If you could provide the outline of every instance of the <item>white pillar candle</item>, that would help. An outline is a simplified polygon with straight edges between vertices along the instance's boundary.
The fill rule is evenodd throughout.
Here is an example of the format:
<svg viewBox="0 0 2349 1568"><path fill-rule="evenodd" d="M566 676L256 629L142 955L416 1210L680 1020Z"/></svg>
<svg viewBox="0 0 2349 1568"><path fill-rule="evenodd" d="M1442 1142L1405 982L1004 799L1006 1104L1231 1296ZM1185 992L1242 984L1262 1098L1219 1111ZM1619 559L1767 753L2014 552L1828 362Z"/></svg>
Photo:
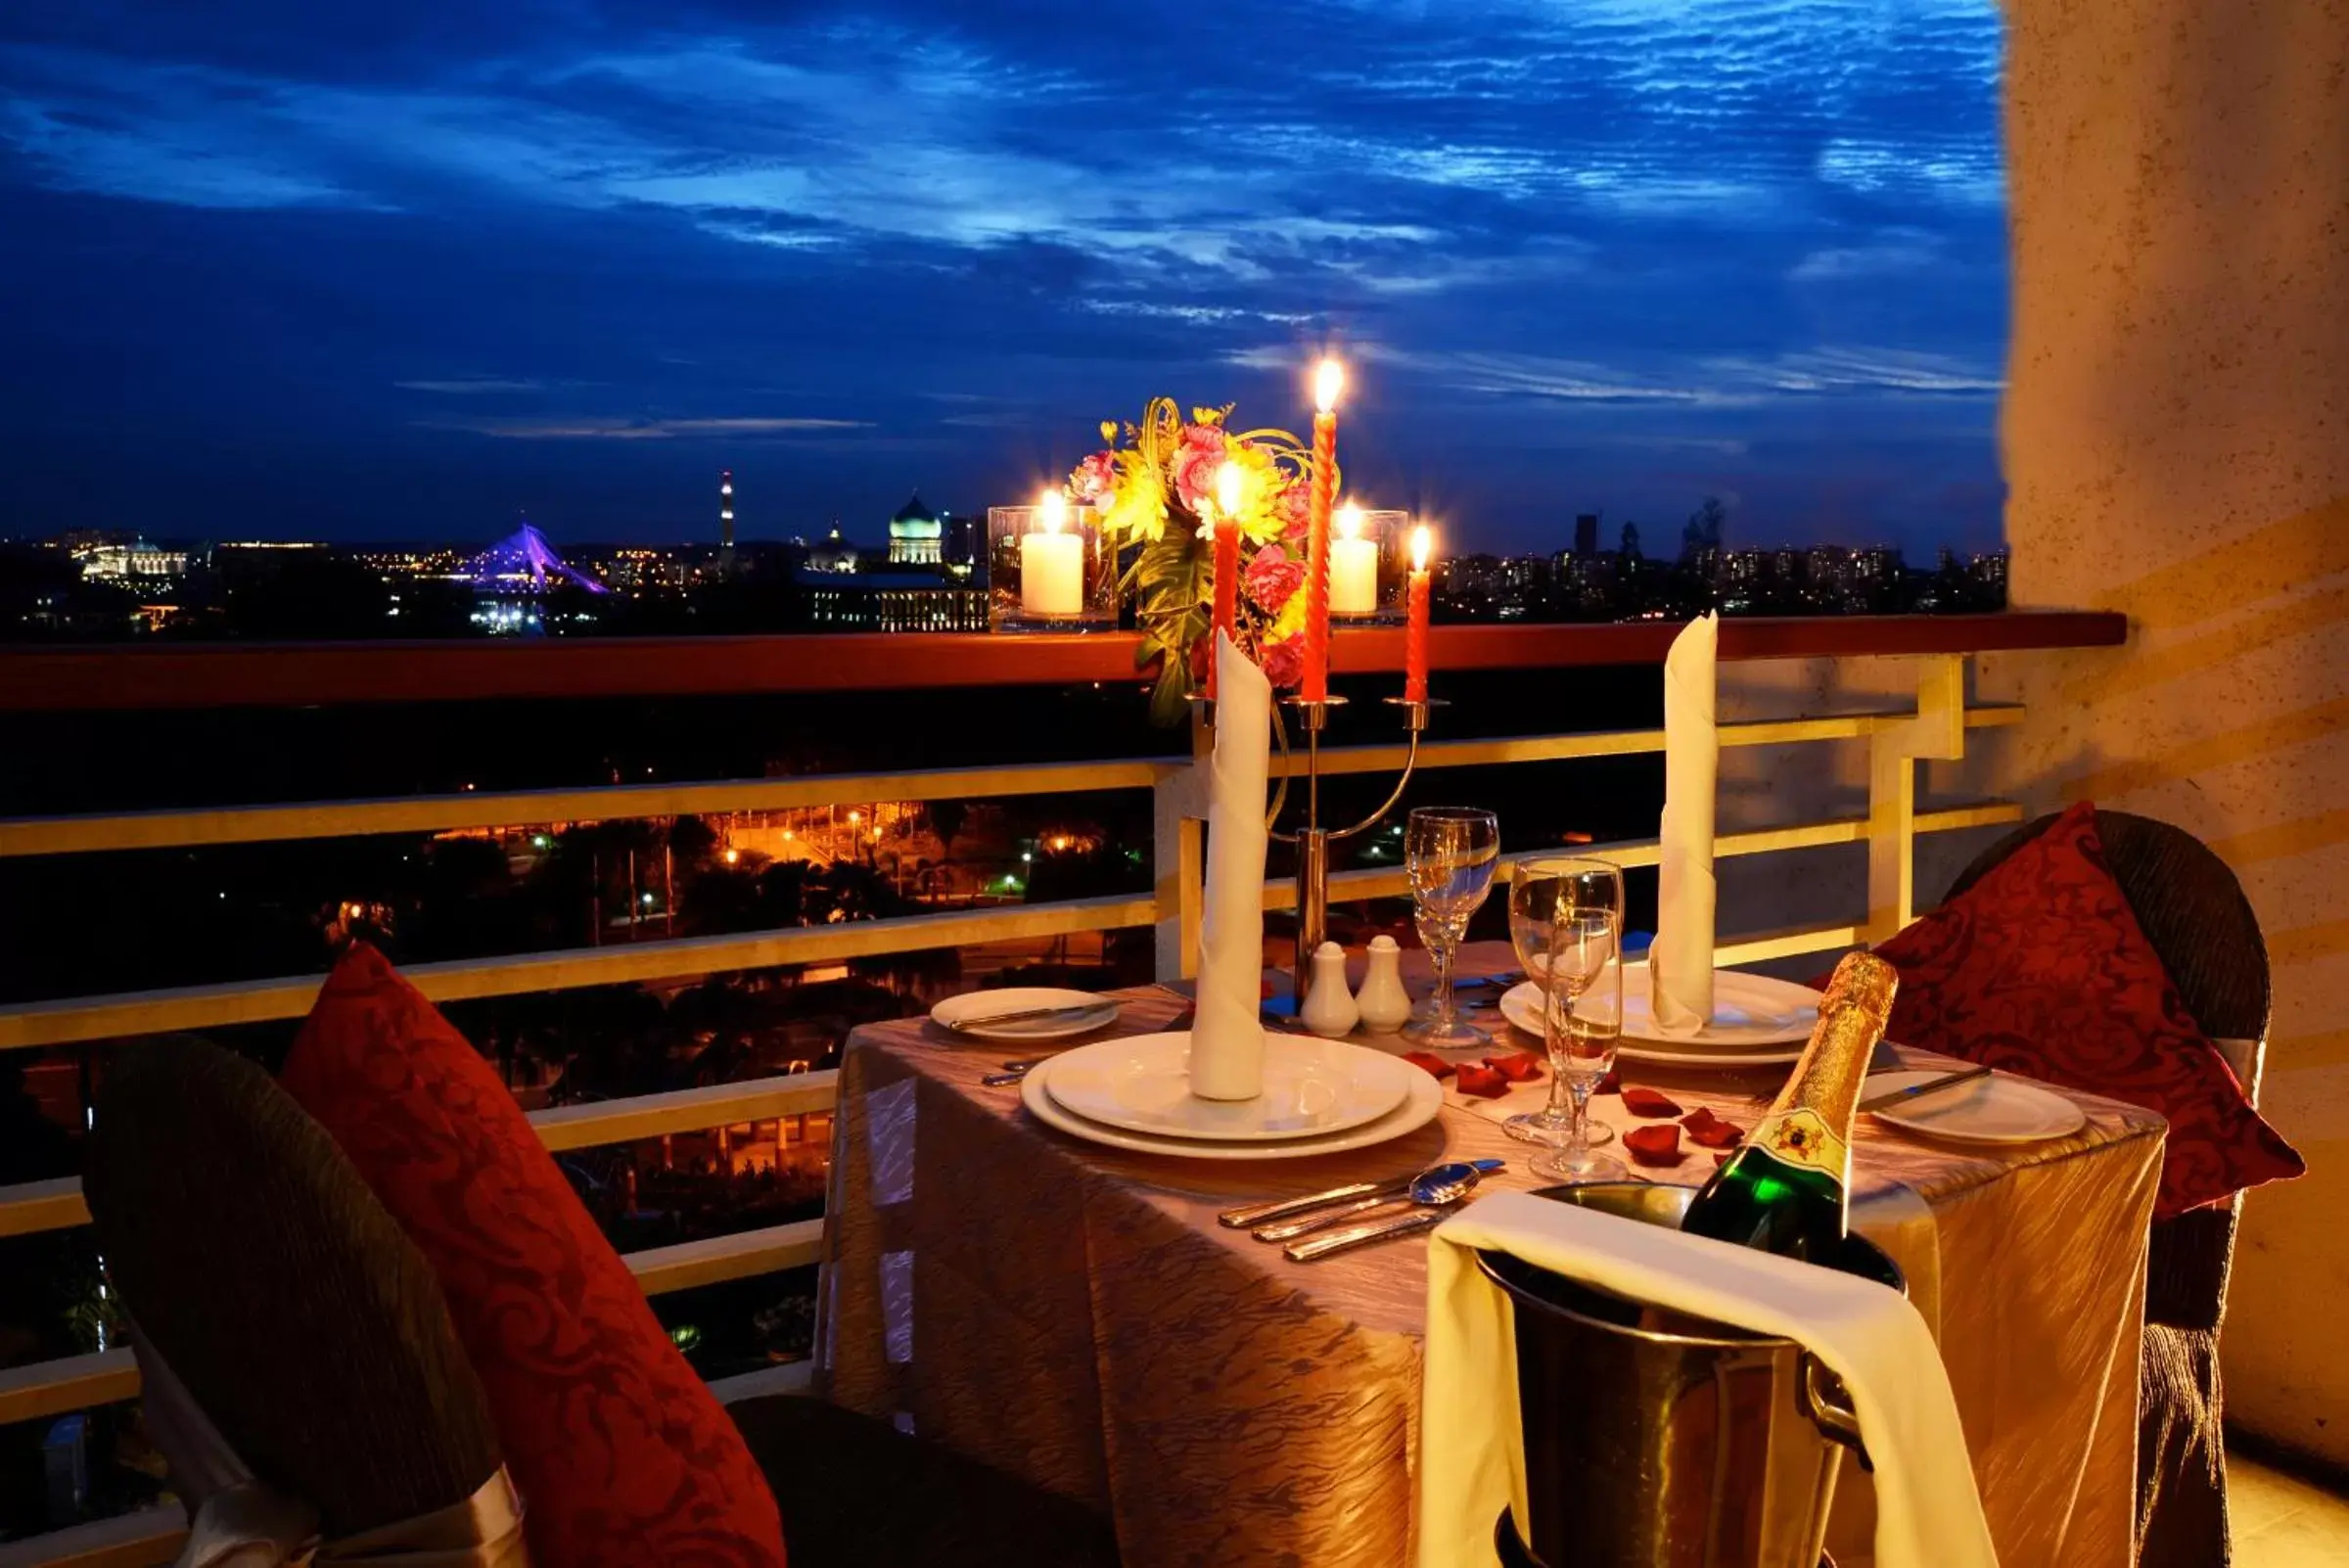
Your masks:
<svg viewBox="0 0 2349 1568"><path fill-rule="evenodd" d="M1081 535L1062 531L1067 501L1058 491L1048 492L1038 506L1042 527L1021 537L1021 604L1024 614L1038 616L1076 616L1084 609L1082 587L1084 541Z"/></svg>
<svg viewBox="0 0 2349 1568"><path fill-rule="evenodd" d="M1337 615L1367 615L1378 609L1378 549L1375 541L1360 536L1363 521L1360 508L1349 502L1338 514L1338 536L1331 540L1329 559L1329 611Z"/></svg>

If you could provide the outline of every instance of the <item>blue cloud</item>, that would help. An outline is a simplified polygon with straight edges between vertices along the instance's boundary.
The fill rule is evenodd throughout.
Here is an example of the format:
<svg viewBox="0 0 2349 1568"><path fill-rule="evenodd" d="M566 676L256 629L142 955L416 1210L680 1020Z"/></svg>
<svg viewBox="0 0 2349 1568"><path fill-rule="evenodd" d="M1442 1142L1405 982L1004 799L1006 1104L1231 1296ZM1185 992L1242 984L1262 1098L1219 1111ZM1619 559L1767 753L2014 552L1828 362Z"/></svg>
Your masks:
<svg viewBox="0 0 2349 1568"><path fill-rule="evenodd" d="M1474 9L1316 0L1134 45L1093 6L881 3L852 9L533 0L490 14L442 1L297 26L268 0L200 28L167 0L103 0L0 36L0 219L25 238L0 256L0 284L48 307L0 331L23 379L0 391L15 418L60 438L25 477L23 506L81 505L102 455L86 432L134 420L155 478L314 527L329 462L399 464L398 481L341 492L348 532L464 531L521 483L596 529L682 527L701 497L670 494L679 459L757 438L790 505L858 514L919 482L966 506L1026 489L1108 415L1158 390L1296 418L1298 365L1330 342L1364 361L1359 474L1396 487L1471 498L1462 526L1498 543L1545 538L1556 497L1656 516L1709 488L1739 494L1747 535L1996 533L1992 431L2004 336L2004 210L1995 101L2001 37L1994 0L1499 0ZM226 439L288 452L282 499L205 472ZM106 371L159 350L206 375L134 384ZM497 400L495 420L420 418L418 395ZM497 466L530 448L569 451L565 468ZM985 411L941 407L938 392L989 397Z"/></svg>

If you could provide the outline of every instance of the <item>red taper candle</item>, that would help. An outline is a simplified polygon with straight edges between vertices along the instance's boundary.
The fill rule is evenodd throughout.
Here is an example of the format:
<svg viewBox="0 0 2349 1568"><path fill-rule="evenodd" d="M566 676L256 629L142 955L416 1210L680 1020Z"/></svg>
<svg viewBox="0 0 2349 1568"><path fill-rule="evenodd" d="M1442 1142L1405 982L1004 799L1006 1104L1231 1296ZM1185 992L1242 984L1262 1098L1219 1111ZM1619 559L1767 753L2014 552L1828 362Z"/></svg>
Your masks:
<svg viewBox="0 0 2349 1568"><path fill-rule="evenodd" d="M1328 693L1329 621L1329 548L1336 477L1335 447L1336 426L1335 404L1343 384L1343 368L1335 359L1324 359L1317 368L1315 382L1316 411L1313 427L1313 470L1310 494L1308 557L1306 588L1308 593L1301 696L1309 701L1326 700Z"/></svg>
<svg viewBox="0 0 2349 1568"><path fill-rule="evenodd" d="M1207 688L1211 701L1217 695L1217 634L1236 636L1240 530L1237 520L1241 504L1244 476L1237 463L1225 462L1217 473L1217 498L1207 509L1203 520L1213 530L1213 618Z"/></svg>
<svg viewBox="0 0 2349 1568"><path fill-rule="evenodd" d="M1431 573L1428 566L1431 546L1430 530L1424 525L1413 530L1411 549L1412 561L1407 582L1405 699L1408 702L1425 702L1428 696L1429 633L1431 599Z"/></svg>

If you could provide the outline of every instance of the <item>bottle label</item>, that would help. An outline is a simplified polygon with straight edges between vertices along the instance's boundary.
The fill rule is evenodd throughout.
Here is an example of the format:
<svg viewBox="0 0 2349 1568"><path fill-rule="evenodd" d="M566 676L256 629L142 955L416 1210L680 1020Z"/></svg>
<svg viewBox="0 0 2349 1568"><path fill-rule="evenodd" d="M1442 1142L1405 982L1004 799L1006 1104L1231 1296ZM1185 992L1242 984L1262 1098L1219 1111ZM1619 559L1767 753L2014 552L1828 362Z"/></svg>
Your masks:
<svg viewBox="0 0 2349 1568"><path fill-rule="evenodd" d="M1847 1143L1815 1109L1797 1105L1765 1116L1751 1134L1748 1141L1788 1166L1818 1171L1841 1185L1848 1183L1849 1154Z"/></svg>

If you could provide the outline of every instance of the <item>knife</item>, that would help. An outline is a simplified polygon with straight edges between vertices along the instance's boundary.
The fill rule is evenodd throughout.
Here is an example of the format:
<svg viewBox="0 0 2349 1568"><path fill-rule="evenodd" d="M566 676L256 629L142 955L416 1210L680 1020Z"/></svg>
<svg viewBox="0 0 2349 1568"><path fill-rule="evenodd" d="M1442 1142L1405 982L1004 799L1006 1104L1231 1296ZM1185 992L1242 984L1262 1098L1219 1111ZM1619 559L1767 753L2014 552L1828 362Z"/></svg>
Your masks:
<svg viewBox="0 0 2349 1568"><path fill-rule="evenodd" d="M1861 1101L1857 1109L1864 1112L1875 1112L1981 1079L1993 1073L1991 1066L1976 1066L1971 1068L1952 1072L1916 1084L1876 1094Z"/></svg>
<svg viewBox="0 0 2349 1568"><path fill-rule="evenodd" d="M1360 1199L1386 1200L1408 1192L1410 1182L1421 1173L1415 1171L1385 1180L1353 1183L1296 1198L1250 1205L1226 1211L1219 1216L1219 1223L1229 1228L1246 1228L1298 1215L1332 1204ZM1478 1159L1466 1162L1485 1175L1502 1169L1506 1162L1496 1159Z"/></svg>
<svg viewBox="0 0 2349 1568"><path fill-rule="evenodd" d="M1422 1210L1398 1218L1391 1218L1358 1223L1302 1241L1291 1242L1283 1250L1291 1262L1310 1262L1339 1252L1433 1228L1451 1217L1456 1206L1449 1205L1443 1208Z"/></svg>
<svg viewBox="0 0 2349 1568"><path fill-rule="evenodd" d="M950 1031L960 1033L1009 1024L1034 1022L1059 1018L1074 1018L1115 1008L1116 1002L1108 997L1098 1001L1082 1004L1067 1004L1019 1010L976 1017L941 1025Z"/></svg>

